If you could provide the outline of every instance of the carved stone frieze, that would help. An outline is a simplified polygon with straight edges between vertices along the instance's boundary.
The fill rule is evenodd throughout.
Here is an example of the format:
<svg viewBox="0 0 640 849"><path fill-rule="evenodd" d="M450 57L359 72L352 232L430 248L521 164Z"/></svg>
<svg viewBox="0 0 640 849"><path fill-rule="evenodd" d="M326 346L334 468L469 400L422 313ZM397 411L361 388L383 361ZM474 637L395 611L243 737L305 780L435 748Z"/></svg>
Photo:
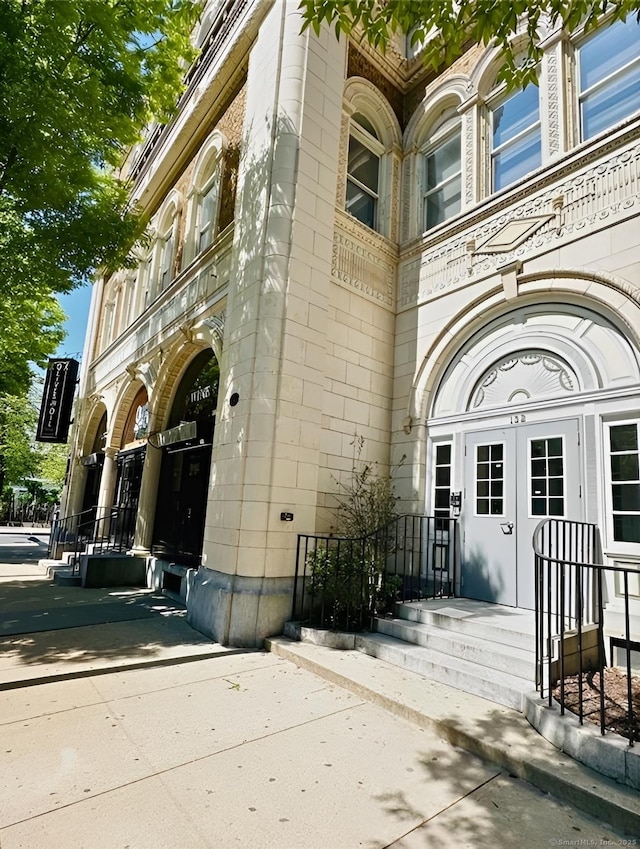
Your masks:
<svg viewBox="0 0 640 849"><path fill-rule="evenodd" d="M465 157L465 201L469 206L474 200L473 184L474 162L473 127L473 114L472 110L467 110L463 116L462 120L464 129L465 145L464 143Z"/></svg>
<svg viewBox="0 0 640 849"><path fill-rule="evenodd" d="M560 124L559 99L560 93L559 84L559 73L558 48L556 47L547 55L547 84L546 88L547 106L548 134L549 154L552 156L558 153L560 149L560 141L561 135Z"/></svg>
<svg viewBox="0 0 640 849"><path fill-rule="evenodd" d="M350 42L348 54L348 64L347 77L358 76L368 80L384 95L394 112L401 126L404 127L403 95L401 89L396 85L378 68L374 64L372 60L375 53L371 53L371 58L363 54L367 51L366 44L359 50Z"/></svg>
<svg viewBox="0 0 640 849"><path fill-rule="evenodd" d="M507 208L497 209L489 205L485 219L474 217L472 225L462 232L458 229L449 239L402 263L399 276L400 282L399 305L403 307L428 299L468 281L470 275L490 272L499 266L524 258L532 251L563 240L580 231L586 231L615 216L622 216L640 204L637 187L640 183L640 143L620 152L619 147L606 157L608 147L600 148L601 160L566 179L559 178L543 190L532 186L532 193ZM484 243L512 220L548 215L548 222L512 251L474 258L473 266L469 268L467 246L469 242ZM555 205L559 196L563 196L562 223L558 227Z"/></svg>
<svg viewBox="0 0 640 849"><path fill-rule="evenodd" d="M355 230L350 232L350 228L339 219L336 224L332 256L332 277L337 281L362 293L391 308L394 304L394 286L396 263L391 251L384 250L387 244L380 239L380 244Z"/></svg>

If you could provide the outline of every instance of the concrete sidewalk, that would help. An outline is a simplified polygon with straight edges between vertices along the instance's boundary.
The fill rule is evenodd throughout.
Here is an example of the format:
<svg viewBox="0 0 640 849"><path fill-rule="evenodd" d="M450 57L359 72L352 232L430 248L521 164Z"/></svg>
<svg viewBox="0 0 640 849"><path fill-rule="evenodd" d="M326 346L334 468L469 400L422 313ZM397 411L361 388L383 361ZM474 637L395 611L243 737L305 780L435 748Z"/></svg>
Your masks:
<svg viewBox="0 0 640 849"><path fill-rule="evenodd" d="M403 849L628 845L621 836L638 837L637 819L620 817L613 829L540 792L518 778L523 763L540 764L540 737L533 744L519 740L524 720L514 712L411 676L365 655L273 640L271 653L226 650L188 628L181 605L146 591L91 591L58 587L43 577L26 583L4 578L0 567L0 611L16 632L0 639L0 724L0 846L4 849L58 849L71 845L80 849L192 849L249 846L256 849ZM574 779L583 796L591 779L593 796L606 795L596 775ZM469 749L471 736L483 741L485 761L453 745ZM47 617L56 628L25 633L24 628ZM496 763L495 753L503 746L512 759ZM565 775L558 753L548 761Z"/></svg>
<svg viewBox="0 0 640 849"><path fill-rule="evenodd" d="M59 587L36 565L24 564L20 578L15 578L16 565L0 564L0 690L118 671L129 668L166 664L213 656L229 651L192 629L186 623L184 607L159 593L142 589L83 589L79 587Z"/></svg>

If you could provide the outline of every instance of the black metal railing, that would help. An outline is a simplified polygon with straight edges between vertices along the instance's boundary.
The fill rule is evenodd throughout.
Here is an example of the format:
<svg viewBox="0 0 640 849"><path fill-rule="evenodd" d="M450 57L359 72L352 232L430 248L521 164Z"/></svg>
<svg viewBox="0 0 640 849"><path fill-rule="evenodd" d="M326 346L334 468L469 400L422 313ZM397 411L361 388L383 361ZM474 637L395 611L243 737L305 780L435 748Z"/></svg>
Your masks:
<svg viewBox="0 0 640 849"><path fill-rule="evenodd" d="M292 614L292 619L322 628L356 631L371 627L374 617L391 611L394 602L454 596L457 577L457 520L420 515L402 515L368 535L357 537L298 535Z"/></svg>
<svg viewBox="0 0 640 849"><path fill-rule="evenodd" d="M638 692L640 680L636 678L636 695L632 670L632 653L640 650L640 635L632 632L629 596L629 576L639 577L637 570L603 563L598 527L592 524L561 519L544 519L536 528L533 538L535 558L536 660L536 681L540 695L551 707L555 696L563 716L566 708L577 715L581 724L586 720L598 724L603 735L608 731L615 731L628 738L631 747L639 737L640 707ZM618 604L605 614L605 598L614 593ZM622 651L624 663L616 665L617 651Z"/></svg>
<svg viewBox="0 0 640 849"><path fill-rule="evenodd" d="M127 551L133 545L137 508L133 507L114 506L109 508L95 507L52 521L49 548L49 558L61 560L64 553L66 555L75 572L79 571L81 553L103 554L111 552L120 553Z"/></svg>

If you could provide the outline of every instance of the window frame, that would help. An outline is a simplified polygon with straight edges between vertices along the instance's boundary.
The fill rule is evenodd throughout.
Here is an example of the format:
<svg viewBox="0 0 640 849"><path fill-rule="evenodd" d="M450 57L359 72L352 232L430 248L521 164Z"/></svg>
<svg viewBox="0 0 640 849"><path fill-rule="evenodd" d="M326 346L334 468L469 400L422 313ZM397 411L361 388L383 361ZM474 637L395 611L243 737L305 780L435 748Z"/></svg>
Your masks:
<svg viewBox="0 0 640 849"><path fill-rule="evenodd" d="M613 503L613 488L614 482L611 467L611 428L628 425L635 425L636 429L638 462L640 476L640 417L636 415L628 418L612 418L603 422L603 439L604 491L605 495L604 500L606 537L607 543L606 547L620 553L637 554L639 542L615 540L614 512L618 515L637 515L640 519L640 511L626 511L614 510ZM614 483L640 483L640 478L635 481L625 480ZM616 454L624 452L613 452Z"/></svg>
<svg viewBox="0 0 640 849"><path fill-rule="evenodd" d="M455 468L454 461L454 445L452 437L432 441L432 465L431 498L431 514L436 520L436 529L438 519L443 519L447 522L451 517L451 512L450 496L453 491L454 475ZM438 485L437 478L437 472L439 468L449 468L449 482L448 486ZM438 491L445 491L448 490L449 494L448 506L446 510L437 506L437 495ZM449 463L438 463L438 450L444 448L449 448ZM447 515L443 515L446 511Z"/></svg>
<svg viewBox="0 0 640 849"><path fill-rule="evenodd" d="M492 442L479 442L474 444L473 460L474 464L473 471L473 517L477 519L502 519L506 518L505 504L507 499L505 494L507 455L507 444L506 440L497 439ZM480 500L480 496L478 496L478 466L480 462L478 455L479 448L490 448L502 446L502 476L500 479L503 485L502 496L493 496L491 493L491 485L494 481L491 475L487 478L481 480L489 483L489 494L481 499L489 502L489 510L486 514L478 512L478 500ZM502 513L491 513L491 500L496 500L500 498L502 509ZM487 462L490 466L492 462L499 462L497 461L492 461L490 452L488 461L482 461L483 463Z"/></svg>
<svg viewBox="0 0 640 849"><path fill-rule="evenodd" d="M589 43L594 41L611 27L616 26L619 22L626 26L636 14L632 11L624 21L602 22L595 31L578 34L573 41L573 51L575 71L575 99L577 144L583 143L599 137L640 112L640 105L635 109L625 114L624 118L615 121L592 135L586 136L584 130L583 103L593 94L608 88L613 81L622 77L626 71L636 65L640 70L640 42L636 57L621 68L615 70L585 89L582 88L580 52L583 47ZM640 23L636 25L640 35ZM610 58L608 53L605 58Z"/></svg>
<svg viewBox="0 0 640 849"><path fill-rule="evenodd" d="M567 442L564 433L546 434L542 436L527 436L527 517L532 520L541 521L548 518L555 519L566 519L568 486L567 475ZM556 459L546 454L544 458L534 458L532 452L532 446L534 442L544 441L548 447L548 442L553 439L560 439L561 443L562 477L562 487L563 491L561 496L549 495L549 481L559 479L559 475L550 476L547 463L547 471L544 477L536 475L536 479L544 479L547 490L544 496L536 496L533 491L533 485L534 477L532 473L532 463L534 459ZM548 512L549 503L550 498L562 498L563 513L559 514L552 514ZM533 513L533 501L535 497L544 498L547 508L547 512L543 514Z"/></svg>
<svg viewBox="0 0 640 849"><path fill-rule="evenodd" d="M216 238L220 204L221 158L217 157L209 176L197 192L197 206L195 236L195 256L202 254L212 245ZM210 193L215 191L215 196L212 215L208 221L203 226L203 212L206 199ZM203 234L209 234L206 244L202 246Z"/></svg>
<svg viewBox="0 0 640 849"><path fill-rule="evenodd" d="M525 88L514 91L507 91L504 85L494 90L487 101L487 133L489 169L489 194L492 195L510 188L515 184L540 168L543 163L543 132L540 95L540 85L536 86L538 97L537 117L524 128L508 139L494 147L494 120L496 110L509 101L524 93L528 87L535 84L530 82ZM534 130L537 130L540 159L539 164L533 169L520 174L512 180L499 187L496 187L496 156L511 148Z"/></svg>
<svg viewBox="0 0 640 849"><path fill-rule="evenodd" d="M462 195L463 187L462 183L463 173L463 151L462 122L460 117L457 116L444 121L430 137L421 150L423 167L420 201L419 219L421 223L421 233L426 233L444 224L462 211L463 199ZM427 190L428 168L427 162L429 157L455 137L459 137L460 149L459 171L453 176L441 181L431 188ZM426 203L428 197L434 194L445 186L451 184L456 178L460 182L460 210L446 217L440 222L427 227Z"/></svg>
<svg viewBox="0 0 640 849"><path fill-rule="evenodd" d="M195 157L191 179L187 195L184 251L182 260L184 268L194 261L214 244L219 234L218 226L221 207L225 160L228 142L223 133L216 128L206 140ZM210 189L215 191L215 204L210 221L204 227L202 219L203 201ZM202 235L209 229L208 243L201 249Z"/></svg>
<svg viewBox="0 0 640 849"><path fill-rule="evenodd" d="M164 230L158 237L157 244L157 251L158 259L157 264L156 281L157 295L169 288L173 279L173 262L175 253L174 234L174 220L172 220L169 228Z"/></svg>
<svg viewBox="0 0 640 849"><path fill-rule="evenodd" d="M345 190L345 212L361 224L378 233L382 232L380 216L380 191L382 179L382 167L385 148L378 138L374 137L361 126L353 117L349 115L349 123L348 142L353 137L373 155L377 158L378 164L376 194L371 189L363 184L356 178L352 176L349 170L349 154L347 148ZM374 222L372 227L364 222L347 208L348 186L350 182L374 200ZM369 117L363 113L364 117Z"/></svg>

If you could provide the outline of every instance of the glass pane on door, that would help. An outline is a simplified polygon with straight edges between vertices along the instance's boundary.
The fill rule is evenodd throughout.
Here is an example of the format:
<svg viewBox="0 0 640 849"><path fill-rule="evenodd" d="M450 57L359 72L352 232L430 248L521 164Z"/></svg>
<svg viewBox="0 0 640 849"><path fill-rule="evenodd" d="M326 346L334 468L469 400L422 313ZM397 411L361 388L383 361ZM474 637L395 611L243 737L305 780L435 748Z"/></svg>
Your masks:
<svg viewBox="0 0 640 849"><path fill-rule="evenodd" d="M476 515L481 516L485 515L498 516L504 515L504 443L494 443L492 444L476 445L476 475L475 498Z"/></svg>
<svg viewBox="0 0 640 849"><path fill-rule="evenodd" d="M529 458L530 516L535 517L560 517L565 515L564 445L562 436L547 438L529 440L530 454Z"/></svg>

